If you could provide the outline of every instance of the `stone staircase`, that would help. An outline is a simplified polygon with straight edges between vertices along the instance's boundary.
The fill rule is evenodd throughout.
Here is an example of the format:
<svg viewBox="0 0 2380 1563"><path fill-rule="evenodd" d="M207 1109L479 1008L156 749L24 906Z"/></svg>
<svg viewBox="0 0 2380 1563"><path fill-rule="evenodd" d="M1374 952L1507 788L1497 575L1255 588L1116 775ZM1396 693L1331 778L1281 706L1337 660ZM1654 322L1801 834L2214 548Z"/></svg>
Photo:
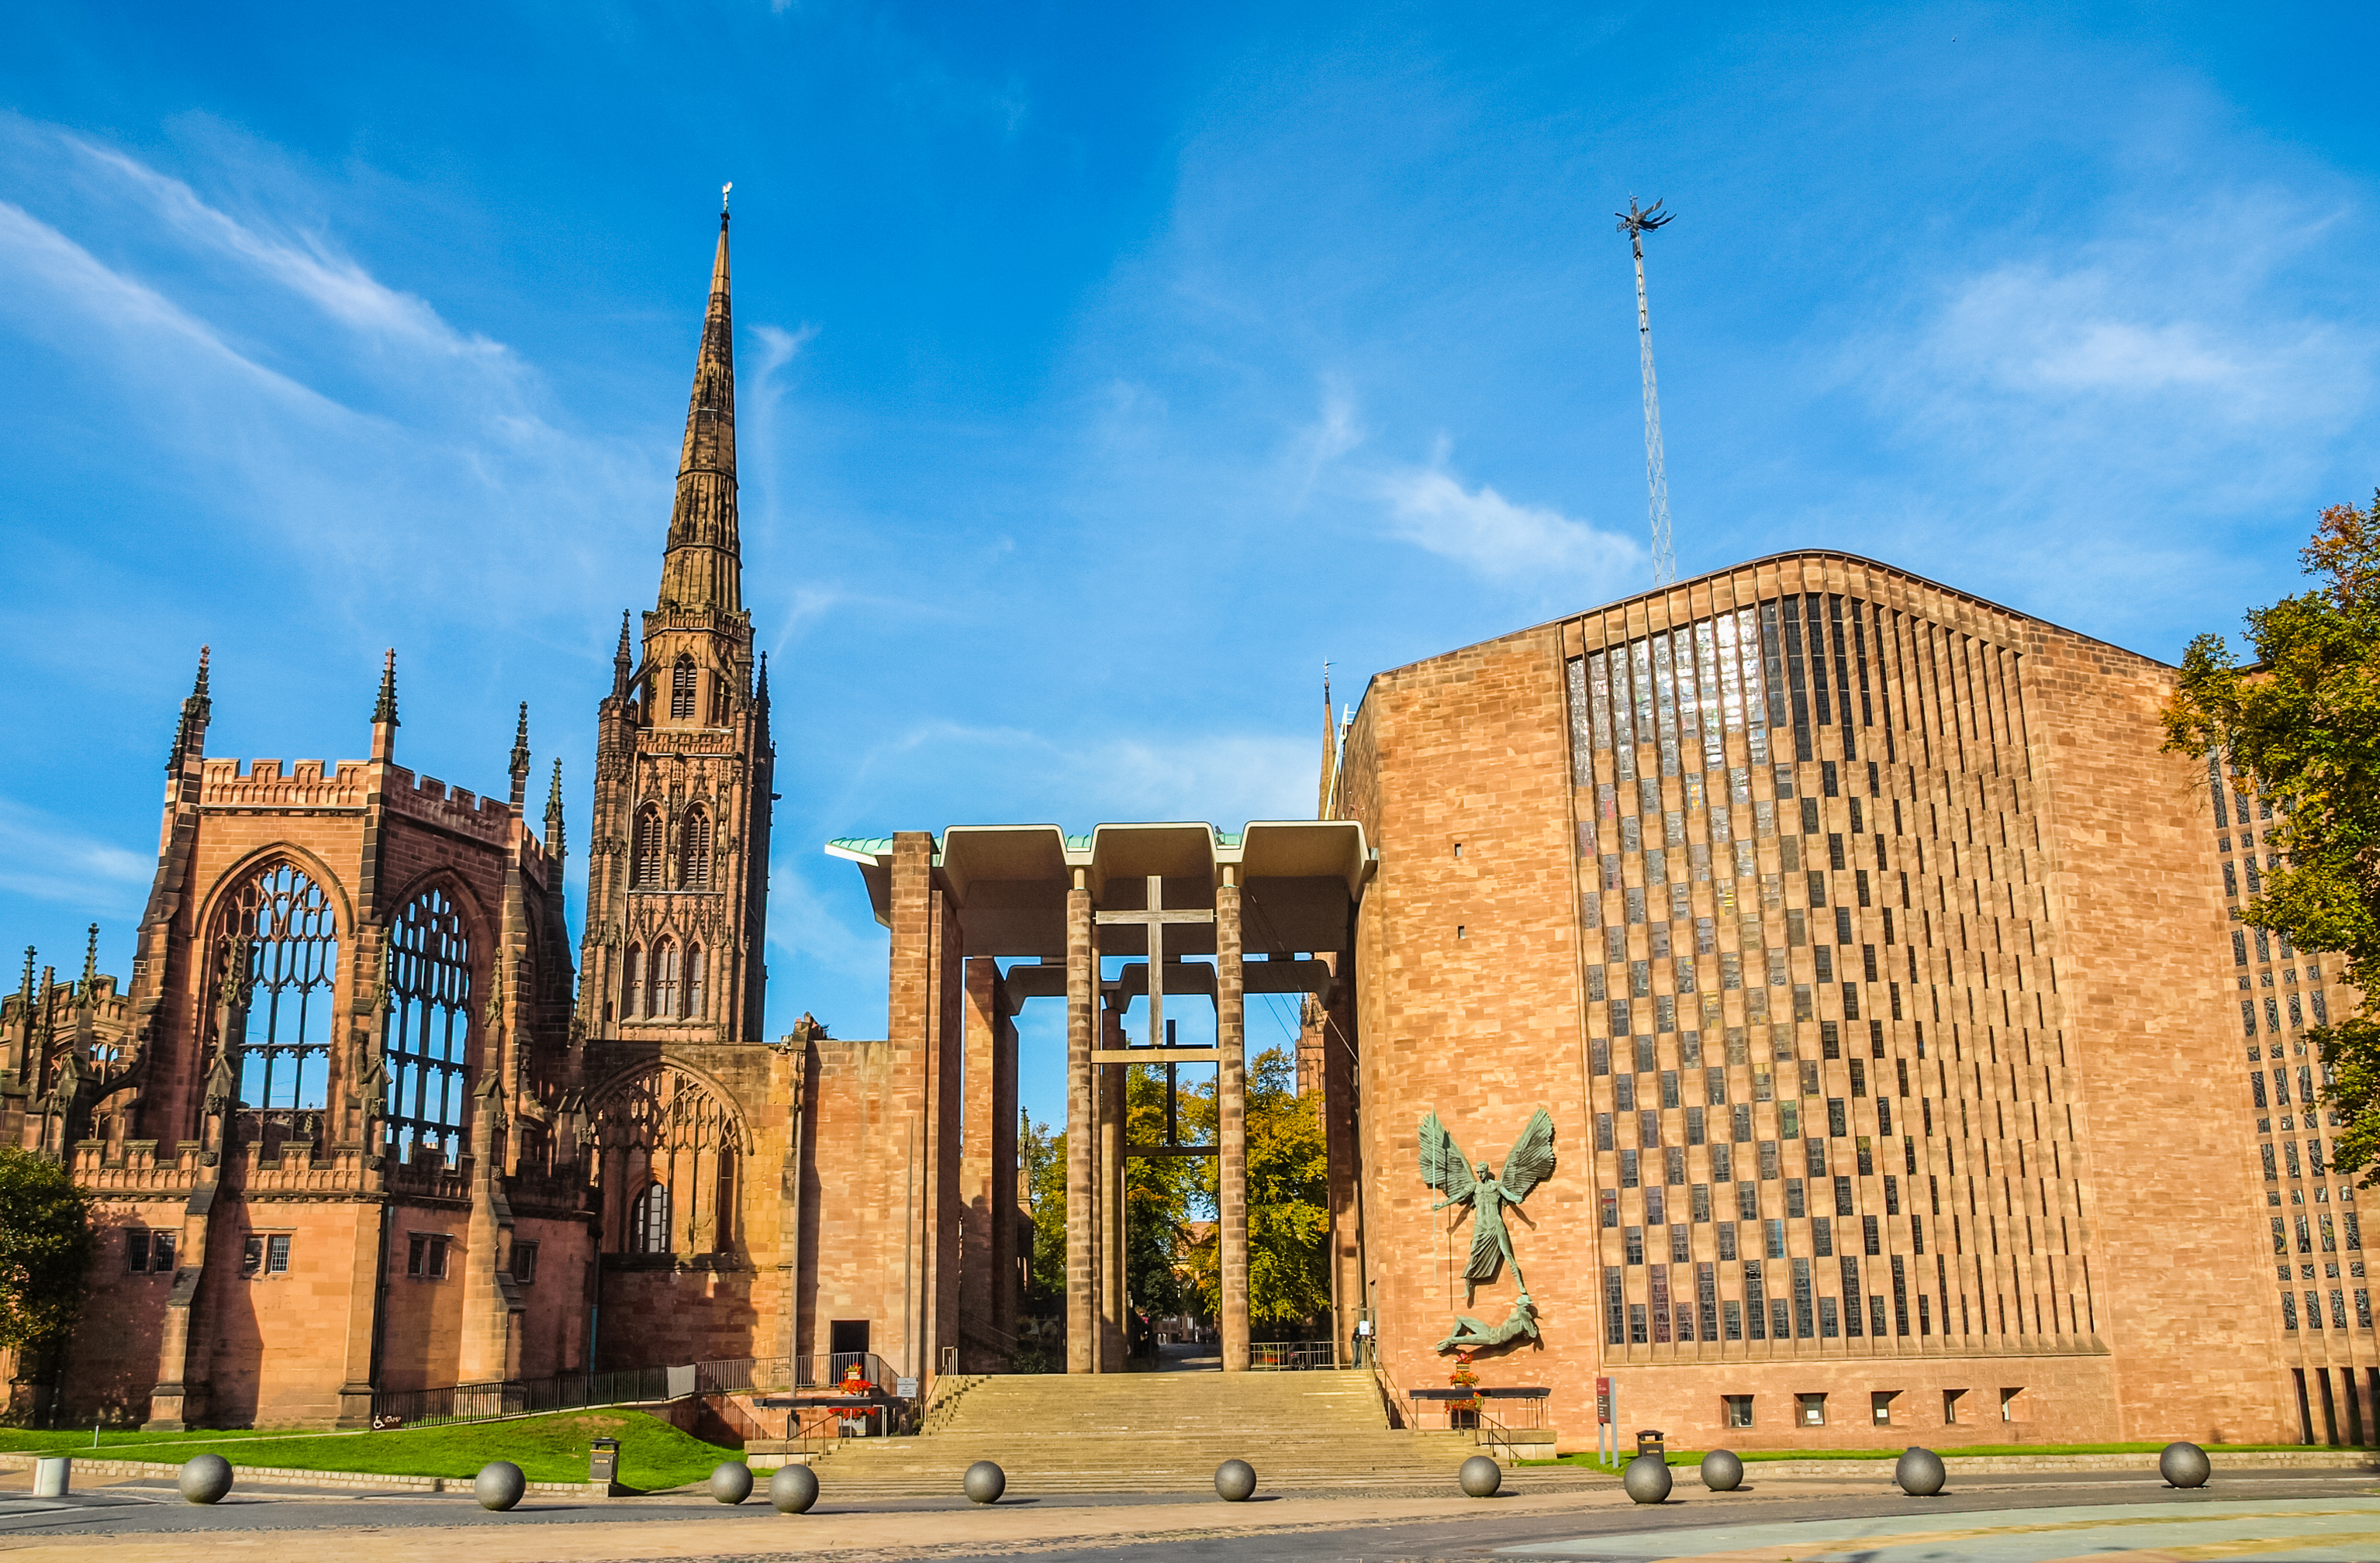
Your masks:
<svg viewBox="0 0 2380 1563"><path fill-rule="evenodd" d="M1479 1451L1470 1433L1391 1431L1370 1375L1354 1371L1141 1373L1102 1375L1015 1375L976 1377L959 1392L938 1394L924 1434L913 1437L847 1439L812 1460L828 1490L841 1495L955 1496L967 1465L988 1458L1004 1468L1012 1494L1210 1491L1215 1468L1229 1458L1245 1459L1257 1469L1260 1490L1386 1488L1419 1482L1451 1487L1462 1460Z"/></svg>

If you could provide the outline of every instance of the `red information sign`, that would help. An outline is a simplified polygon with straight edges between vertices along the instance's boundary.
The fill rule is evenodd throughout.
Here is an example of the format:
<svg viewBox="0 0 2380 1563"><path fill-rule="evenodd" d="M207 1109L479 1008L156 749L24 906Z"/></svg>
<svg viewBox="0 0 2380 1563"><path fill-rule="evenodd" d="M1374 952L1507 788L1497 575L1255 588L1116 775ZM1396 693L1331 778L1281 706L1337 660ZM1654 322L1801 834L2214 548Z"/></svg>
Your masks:
<svg viewBox="0 0 2380 1563"><path fill-rule="evenodd" d="M1609 1376L1598 1376L1596 1381L1596 1406L1598 1424L1608 1424L1612 1421L1611 1381Z"/></svg>

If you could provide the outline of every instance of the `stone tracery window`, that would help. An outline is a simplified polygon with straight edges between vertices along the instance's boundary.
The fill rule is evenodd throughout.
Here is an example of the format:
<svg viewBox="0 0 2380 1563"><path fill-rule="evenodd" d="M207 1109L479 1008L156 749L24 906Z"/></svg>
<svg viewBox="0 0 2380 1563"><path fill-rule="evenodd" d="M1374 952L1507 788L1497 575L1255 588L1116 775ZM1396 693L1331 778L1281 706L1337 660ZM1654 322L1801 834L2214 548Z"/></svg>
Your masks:
<svg viewBox="0 0 2380 1563"><path fill-rule="evenodd" d="M692 721L696 713L698 673L690 655L681 654L673 667L670 711L671 721Z"/></svg>
<svg viewBox="0 0 2380 1563"><path fill-rule="evenodd" d="M233 1024L238 1041L239 1105L253 1109L321 1109L326 1103L339 946L335 914L322 889L287 861L269 865L244 882L224 911L225 960L240 962L240 992Z"/></svg>
<svg viewBox="0 0 2380 1563"><path fill-rule="evenodd" d="M708 1015L707 972L707 953L699 944L689 944L686 959L686 1000L684 1013L686 1019L706 1019Z"/></svg>
<svg viewBox="0 0 2380 1563"><path fill-rule="evenodd" d="M656 1182L647 1186L636 1199L631 1214L629 1236L633 1252L652 1254L672 1253L671 1200L666 1185Z"/></svg>
<svg viewBox="0 0 2380 1563"><path fill-rule="evenodd" d="M604 1090L591 1107L600 1181L605 1191L606 1251L646 1254L724 1252L731 1247L735 1229L734 1206L739 1159L744 1149L741 1126L728 1104L704 1083L675 1066L657 1064Z"/></svg>
<svg viewBox="0 0 2380 1563"><path fill-rule="evenodd" d="M451 1165L459 1156L467 1090L472 991L468 932L459 909L449 892L433 887L414 897L391 927L383 1061L388 1073L387 1130L391 1141L405 1142L407 1156L428 1147L440 1150Z"/></svg>
<svg viewBox="0 0 2380 1563"><path fill-rule="evenodd" d="M688 810L680 829L680 869L678 889L689 891L709 891L711 878L711 830L707 810L698 805Z"/></svg>
<svg viewBox="0 0 2380 1563"><path fill-rule="evenodd" d="M635 831L631 879L635 889L650 891L662 889L662 866L666 856L662 812L657 806L648 803L638 811Z"/></svg>
<svg viewBox="0 0 2380 1563"><path fill-rule="evenodd" d="M652 970L650 985L651 1007L647 1012L651 1018L676 1019L679 978L679 950L674 940L664 938L655 945L652 954Z"/></svg>

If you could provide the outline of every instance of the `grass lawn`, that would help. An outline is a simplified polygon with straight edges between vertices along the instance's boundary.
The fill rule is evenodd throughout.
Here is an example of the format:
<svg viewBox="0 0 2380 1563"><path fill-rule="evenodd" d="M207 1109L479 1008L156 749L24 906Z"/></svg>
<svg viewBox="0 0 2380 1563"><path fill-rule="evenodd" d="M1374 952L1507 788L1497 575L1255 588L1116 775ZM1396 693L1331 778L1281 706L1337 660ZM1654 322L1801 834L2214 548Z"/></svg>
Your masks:
<svg viewBox="0 0 2380 1563"><path fill-rule="evenodd" d="M2053 1445L1984 1445L1936 1449L1948 1460L1964 1457L2048 1456L2159 1453L2167 1444L2143 1442ZM1747 1465L1764 1461L1789 1460L1897 1460L1902 1451L1896 1448L1743 1451L1739 1456ZM2254 1452L2303 1452L2313 1446L2295 1444L2222 1444L2203 1446L2211 1453ZM1551 1460L1522 1460L1523 1465L1541 1466L1560 1465L1600 1469L1593 1452L1569 1454ZM1670 1449L1665 1459L1670 1466L1696 1466L1707 1451Z"/></svg>
<svg viewBox="0 0 2380 1563"><path fill-rule="evenodd" d="M231 1432L168 1435L103 1434L99 1455L180 1461L203 1451L222 1454L233 1466L284 1467L340 1472L468 1478L491 1460L510 1460L532 1481L581 1482L587 1480L589 1440L604 1436L620 1440L620 1481L629 1488L657 1490L700 1480L719 1462L742 1459L741 1452L707 1444L643 1412L591 1410L485 1423L379 1433L306 1434ZM0 1448L88 1455L90 1435L25 1433L10 1430L0 1434Z"/></svg>

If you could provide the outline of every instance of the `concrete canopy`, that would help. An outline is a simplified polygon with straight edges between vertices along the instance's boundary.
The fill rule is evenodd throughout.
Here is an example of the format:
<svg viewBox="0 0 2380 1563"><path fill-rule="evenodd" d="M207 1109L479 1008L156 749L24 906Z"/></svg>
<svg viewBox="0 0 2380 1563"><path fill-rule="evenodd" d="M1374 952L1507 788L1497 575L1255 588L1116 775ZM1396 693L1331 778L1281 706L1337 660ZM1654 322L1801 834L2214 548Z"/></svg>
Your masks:
<svg viewBox="0 0 2380 1563"><path fill-rule="evenodd" d="M1065 951L1064 899L1078 872L1101 908L1146 910L1149 878L1160 878L1167 908L1211 908L1227 866L1243 888L1247 953L1286 954L1344 949L1354 907L1377 861L1357 821L1253 821L1234 834L1203 822L1102 823L1087 835L1069 837L1056 824L953 826L943 832L934 855L935 882L958 908L969 954L1061 961ZM826 843L825 853L858 866L879 924L891 926L891 838L844 838ZM1168 956L1213 954L1212 926L1193 924L1179 927L1167 939ZM1138 929L1121 926L1102 932L1102 951L1114 956L1146 952Z"/></svg>

